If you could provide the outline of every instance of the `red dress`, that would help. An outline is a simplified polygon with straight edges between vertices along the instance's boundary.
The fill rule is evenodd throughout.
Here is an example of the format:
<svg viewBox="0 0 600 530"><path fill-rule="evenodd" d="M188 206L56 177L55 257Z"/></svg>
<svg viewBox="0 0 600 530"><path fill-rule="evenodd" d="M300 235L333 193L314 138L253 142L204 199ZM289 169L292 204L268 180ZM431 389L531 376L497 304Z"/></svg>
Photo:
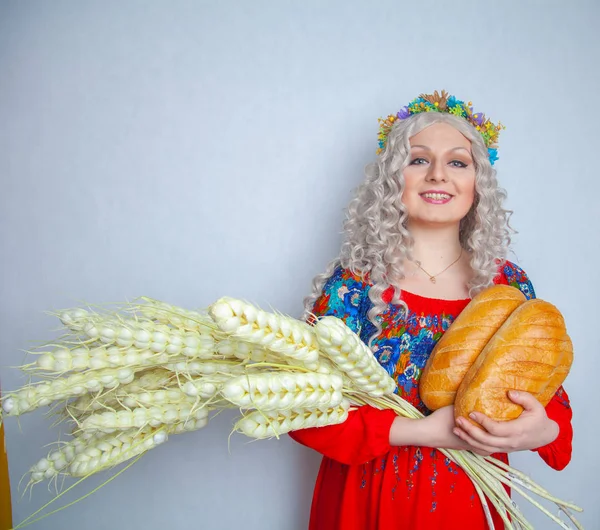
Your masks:
<svg viewBox="0 0 600 530"><path fill-rule="evenodd" d="M309 530L420 530L488 529L480 501L471 481L461 469L452 464L437 449L411 446L393 447L389 445L389 432L396 413L364 406L352 412L343 424L291 432L290 436L300 443L316 450L324 455L316 482L311 511ZM435 300L403 292L402 297L409 307L408 318L401 318L399 308L390 303L392 293L390 289L383 294L390 307L382 316L383 333L372 345L375 357L397 381L399 394L425 413L429 413L418 395L418 380L429 354L443 333L470 300ZM349 271L338 268L328 281L315 305L314 313L318 315L333 315L341 318L366 341L375 329L365 317L371 303L367 295L369 285ZM570 462L572 436L571 411L567 394L561 387L546 408L548 416L559 424L559 437L550 444L536 450L546 463L559 471ZM522 269L506 261L494 282L515 285L529 298L536 297L533 288ZM492 507L495 529L503 529L503 523ZM506 462L507 454L495 455Z"/></svg>

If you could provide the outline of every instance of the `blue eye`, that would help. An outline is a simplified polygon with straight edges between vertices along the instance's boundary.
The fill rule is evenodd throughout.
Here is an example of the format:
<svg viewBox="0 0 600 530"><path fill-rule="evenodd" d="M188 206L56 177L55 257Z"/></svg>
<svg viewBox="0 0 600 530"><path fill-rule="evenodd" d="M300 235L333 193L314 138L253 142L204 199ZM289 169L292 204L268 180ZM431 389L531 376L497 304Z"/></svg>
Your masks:
<svg viewBox="0 0 600 530"><path fill-rule="evenodd" d="M452 162L451 160L451 165L455 166L453 167L466 168L467 166L468 165L459 160L453 160Z"/></svg>
<svg viewBox="0 0 600 530"><path fill-rule="evenodd" d="M425 158L417 157L410 162L410 165L422 165L422 163L427 163L427 160L423 159Z"/></svg>

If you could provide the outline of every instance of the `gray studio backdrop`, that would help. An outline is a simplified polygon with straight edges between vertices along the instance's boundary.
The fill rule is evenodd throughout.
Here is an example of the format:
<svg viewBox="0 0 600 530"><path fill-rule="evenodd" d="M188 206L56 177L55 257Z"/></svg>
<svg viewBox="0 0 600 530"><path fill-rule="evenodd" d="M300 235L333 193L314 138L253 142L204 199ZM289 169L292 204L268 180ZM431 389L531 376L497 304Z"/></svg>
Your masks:
<svg viewBox="0 0 600 530"><path fill-rule="evenodd" d="M50 337L57 322L43 311L80 304L118 302L144 294L189 308L203 307L223 295L241 297L298 316L312 279L338 251L343 209L376 151L377 118L395 111L421 92L445 88L508 126L500 138L499 179L507 190L517 230L513 258L529 273L540 296L557 304L564 314L576 348L576 360L566 385L573 402L575 437L573 461L564 472L553 472L534 453L518 454L511 460L560 497L576 500L587 509L581 518L587 529L600 528L600 507L597 496L598 372L597 310L598 306L598 167L599 11L597 2L507 2L493 6L485 2L315 1L72 1L0 1L0 249L2 257L0 355L2 390L12 390L25 382L13 367L23 361L22 350ZM287 438L251 443L237 434L228 442L233 416L225 413L202 431L172 438L93 496L35 525L32 529L161 529L166 528L299 530L306 528L312 489L320 458ZM5 421L16 523L53 497L43 484L18 503L18 482L29 466L46 453L45 445L59 438L51 420L38 412ZM537 529L553 528L550 522L522 503ZM109 476L105 474L82 483L78 495L91 490Z"/></svg>

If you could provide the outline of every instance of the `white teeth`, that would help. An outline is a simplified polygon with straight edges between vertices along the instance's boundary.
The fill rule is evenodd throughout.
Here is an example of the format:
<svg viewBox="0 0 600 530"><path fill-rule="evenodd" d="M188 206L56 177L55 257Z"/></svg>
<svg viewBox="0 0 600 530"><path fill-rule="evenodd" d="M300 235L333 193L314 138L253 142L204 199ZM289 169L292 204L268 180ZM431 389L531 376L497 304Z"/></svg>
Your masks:
<svg viewBox="0 0 600 530"><path fill-rule="evenodd" d="M422 197L429 198L435 200L444 200L449 199L452 197L451 196L447 194L435 193L426 193L422 195L424 196Z"/></svg>

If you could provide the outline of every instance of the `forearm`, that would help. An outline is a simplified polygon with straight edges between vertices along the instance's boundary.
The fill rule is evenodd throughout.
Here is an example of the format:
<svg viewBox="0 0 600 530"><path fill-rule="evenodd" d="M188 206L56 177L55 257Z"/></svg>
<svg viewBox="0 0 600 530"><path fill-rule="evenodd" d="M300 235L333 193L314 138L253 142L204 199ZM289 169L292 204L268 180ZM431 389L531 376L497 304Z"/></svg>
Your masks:
<svg viewBox="0 0 600 530"><path fill-rule="evenodd" d="M391 446L427 446L427 430L422 419L414 419L402 417L396 417L394 420L390 429L389 441Z"/></svg>
<svg viewBox="0 0 600 530"><path fill-rule="evenodd" d="M437 410L430 415L420 419L413 419L401 417L396 417L392 423L389 434L389 441L391 446L415 446L454 449L472 449L457 436L452 432L455 426L453 406L447 406Z"/></svg>
<svg viewBox="0 0 600 530"><path fill-rule="evenodd" d="M451 433L449 428L445 428L437 422L432 421L427 418L415 419L400 417L396 417L390 430L390 446L415 446L449 448L455 447L457 443L460 444L460 440Z"/></svg>

